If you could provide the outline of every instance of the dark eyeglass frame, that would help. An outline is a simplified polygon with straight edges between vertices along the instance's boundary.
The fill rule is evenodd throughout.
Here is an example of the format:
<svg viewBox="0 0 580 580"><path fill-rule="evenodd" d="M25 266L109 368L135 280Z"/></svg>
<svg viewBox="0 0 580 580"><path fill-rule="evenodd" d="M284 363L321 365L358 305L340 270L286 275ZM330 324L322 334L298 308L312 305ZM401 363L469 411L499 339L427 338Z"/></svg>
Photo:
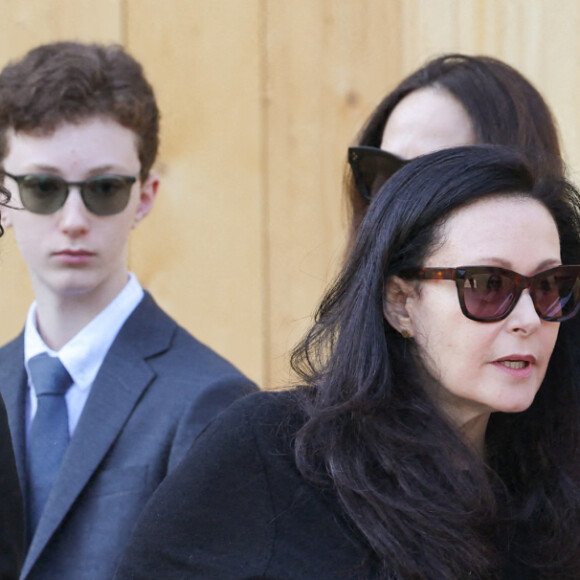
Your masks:
<svg viewBox="0 0 580 580"><path fill-rule="evenodd" d="M97 175L82 181L67 181L59 176L50 174L34 173L19 175L15 175L0 169L0 175L6 176L14 180L18 185L21 203L25 209L33 213L43 215L49 215L56 212L64 206L68 197L71 187L78 187L85 207L92 213L99 216L106 216L120 213L127 207L130 197L132 186L138 181L138 176L131 176L112 174ZM105 180L117 180L125 187L120 192L119 201L107 209L98 205L98 194L92 191L90 186ZM27 191L27 180L38 179L47 183L51 182L57 185L56 191L52 195L53 203L49 203L44 207L34 204L33 194ZM48 195L46 201L50 201Z"/></svg>
<svg viewBox="0 0 580 580"><path fill-rule="evenodd" d="M428 267L402 270L399 274L401 278L423 280L454 280L462 313L469 319L479 322L495 322L506 318L514 309L523 291L528 289L536 312L542 320L553 322L561 322L573 318L580 309L580 300L577 294L572 309L564 313L567 302L575 293L571 292L567 298L560 296L561 301L565 300L560 306L561 316L550 316L542 312L537 300L536 293L540 282L550 277L571 279L576 279L574 283L570 285L571 290L576 289L580 296L580 265L561 265L538 273L529 277L504 268L485 266L463 266L455 268L444 268ZM464 295L465 283L470 277L479 274L487 274L505 277L513 283L513 294L509 303L504 311L497 315L488 317L479 317L468 311Z"/></svg>
<svg viewBox="0 0 580 580"><path fill-rule="evenodd" d="M348 148L348 161L351 168L358 193L369 203L373 200L379 190L393 174L410 161L402 159L395 155L376 147L362 146L357 146Z"/></svg>

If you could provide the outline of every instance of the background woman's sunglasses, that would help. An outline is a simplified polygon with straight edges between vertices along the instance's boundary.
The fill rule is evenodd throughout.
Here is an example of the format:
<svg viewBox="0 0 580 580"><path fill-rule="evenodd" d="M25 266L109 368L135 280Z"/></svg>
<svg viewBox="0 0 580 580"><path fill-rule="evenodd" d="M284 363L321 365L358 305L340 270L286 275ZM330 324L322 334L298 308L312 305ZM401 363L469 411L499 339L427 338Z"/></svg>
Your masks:
<svg viewBox="0 0 580 580"><path fill-rule="evenodd" d="M348 161L351 167L357 189L361 196L370 203L384 183L398 170L409 162L400 158L379 148L363 146L358 147L350 147L348 150Z"/></svg>
<svg viewBox="0 0 580 580"><path fill-rule="evenodd" d="M466 317L478 322L492 322L506 318L514 308L524 290L528 289L538 316L545 321L560 322L574 317L580 308L580 265L565 265L546 270L529 277L502 268L483 266L468 266L456 268L425 268L404 270L399 273L402 278L425 280L455 280L461 309Z"/></svg>
<svg viewBox="0 0 580 580"><path fill-rule="evenodd" d="M138 178L132 176L110 175L104 175L96 176L80 182L68 182L58 176L47 174L29 174L17 176L4 171L0 173L11 178L18 184L21 202L25 209L35 214L52 214L61 208L65 203L71 187L79 187L84 206L91 212L100 216L106 216L120 213L127 207L132 187Z"/></svg>

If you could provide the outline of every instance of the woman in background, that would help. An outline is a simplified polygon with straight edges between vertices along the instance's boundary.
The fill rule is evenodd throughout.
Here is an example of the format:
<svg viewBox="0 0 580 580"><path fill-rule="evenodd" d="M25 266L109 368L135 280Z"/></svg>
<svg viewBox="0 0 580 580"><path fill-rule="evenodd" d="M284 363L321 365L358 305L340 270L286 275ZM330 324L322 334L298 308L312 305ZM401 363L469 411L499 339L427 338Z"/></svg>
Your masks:
<svg viewBox="0 0 580 580"><path fill-rule="evenodd" d="M478 146L445 150L413 160L388 180L372 202L337 280L322 301L315 323L294 354L293 363L303 386L284 392L263 392L232 405L197 440L183 462L156 492L142 517L116 576L120 579L354 579L383 578L393 580L577 580L580 567L580 399L566 324L580 309L580 243L579 196L575 189L558 178L537 178L521 155L506 147Z"/></svg>
<svg viewBox="0 0 580 580"><path fill-rule="evenodd" d="M387 178L409 160L424 154L450 147L483 143L515 146L522 151L537 172L553 175L563 174L563 168L556 126L550 110L539 92L515 69L496 59L489 57L450 54L433 59L406 78L382 100L368 118L356 141L356 146L349 151L349 159L356 179L347 179L346 189L351 213L351 233L355 234L373 196Z"/></svg>

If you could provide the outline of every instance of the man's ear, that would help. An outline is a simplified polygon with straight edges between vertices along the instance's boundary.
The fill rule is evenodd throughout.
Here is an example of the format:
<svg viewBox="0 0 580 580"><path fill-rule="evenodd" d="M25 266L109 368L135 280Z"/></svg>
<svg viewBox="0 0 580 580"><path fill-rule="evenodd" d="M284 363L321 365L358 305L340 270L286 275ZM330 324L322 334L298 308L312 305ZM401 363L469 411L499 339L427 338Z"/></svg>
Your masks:
<svg viewBox="0 0 580 580"><path fill-rule="evenodd" d="M159 183L159 178L155 173L150 173L146 180L140 185L140 194L139 203L136 209L134 219L133 228L144 218L149 214L152 208L157 194Z"/></svg>
<svg viewBox="0 0 580 580"><path fill-rule="evenodd" d="M405 338L409 338L413 336L413 322L410 314L409 301L414 298L416 291L408 282L397 276L392 276L387 279L385 290L385 294L383 300L383 314L388 323Z"/></svg>

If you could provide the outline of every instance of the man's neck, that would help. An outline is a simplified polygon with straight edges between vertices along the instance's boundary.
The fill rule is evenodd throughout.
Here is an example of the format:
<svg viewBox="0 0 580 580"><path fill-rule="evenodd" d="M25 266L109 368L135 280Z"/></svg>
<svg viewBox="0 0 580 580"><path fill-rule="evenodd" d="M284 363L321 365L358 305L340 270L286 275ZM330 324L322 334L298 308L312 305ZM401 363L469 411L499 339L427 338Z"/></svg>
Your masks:
<svg viewBox="0 0 580 580"><path fill-rule="evenodd" d="M98 295L90 294L82 294L63 296L56 296L52 294L37 296L36 323L38 331L46 345L54 351L58 351L105 309L116 297L121 292L123 287L119 287L116 291Z"/></svg>
<svg viewBox="0 0 580 580"><path fill-rule="evenodd" d="M38 331L46 345L54 351L58 351L103 310L100 308L88 308L80 301L66 300L68 301L50 305L37 302L36 321Z"/></svg>

